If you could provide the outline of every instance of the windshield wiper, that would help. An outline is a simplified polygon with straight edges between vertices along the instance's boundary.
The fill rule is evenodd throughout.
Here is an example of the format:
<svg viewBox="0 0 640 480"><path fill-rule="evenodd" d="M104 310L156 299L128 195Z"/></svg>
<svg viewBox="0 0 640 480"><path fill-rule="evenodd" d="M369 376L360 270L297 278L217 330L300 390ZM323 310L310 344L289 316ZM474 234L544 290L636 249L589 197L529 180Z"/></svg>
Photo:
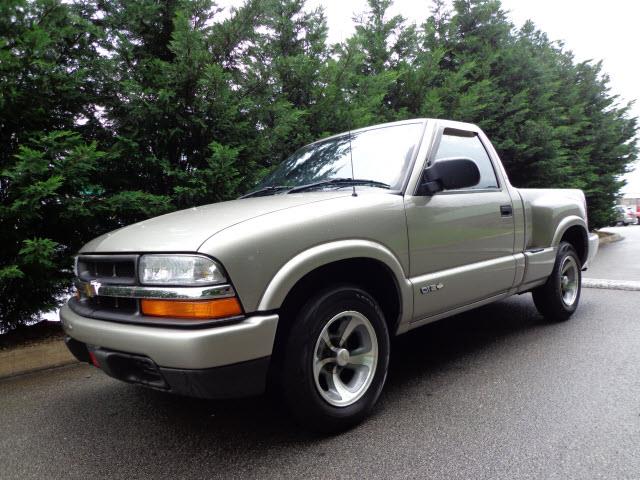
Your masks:
<svg viewBox="0 0 640 480"><path fill-rule="evenodd" d="M239 197L240 199L245 198L270 195L286 190L286 193L295 193L325 186L341 186L364 185L387 189L391 188L388 184L374 180L366 179L338 178L325 180L303 185L293 187L283 185L271 186L267 186Z"/></svg>
<svg viewBox="0 0 640 480"><path fill-rule="evenodd" d="M289 186L279 185L277 186L267 186L255 191L246 194L239 197L239 199L252 197L257 196L264 196L274 194L280 191L293 188Z"/></svg>
<svg viewBox="0 0 640 480"><path fill-rule="evenodd" d="M391 187L388 184L374 180L364 179L340 178L335 178L333 179L325 180L295 187L292 188L286 192L287 194L300 192L320 187L337 185L338 186L365 185L388 189Z"/></svg>

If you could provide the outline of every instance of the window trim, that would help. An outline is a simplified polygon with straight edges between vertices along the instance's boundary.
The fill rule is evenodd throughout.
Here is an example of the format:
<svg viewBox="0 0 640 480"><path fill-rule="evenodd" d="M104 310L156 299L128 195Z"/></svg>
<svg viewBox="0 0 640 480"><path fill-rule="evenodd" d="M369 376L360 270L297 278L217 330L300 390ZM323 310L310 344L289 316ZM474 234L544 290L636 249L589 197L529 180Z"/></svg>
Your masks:
<svg viewBox="0 0 640 480"><path fill-rule="evenodd" d="M495 162L482 137L479 133L475 131L440 125L437 130L436 137L420 175L420 178L422 178L423 171L434 163L443 136L447 134L450 135L470 138L474 137L478 139L489 160L491 166L498 186L478 189L467 188L463 189L443 190L434 194L435 195L463 194L472 193L487 193L503 191L505 186L500 175L498 173ZM419 187L419 181L414 194L415 195Z"/></svg>

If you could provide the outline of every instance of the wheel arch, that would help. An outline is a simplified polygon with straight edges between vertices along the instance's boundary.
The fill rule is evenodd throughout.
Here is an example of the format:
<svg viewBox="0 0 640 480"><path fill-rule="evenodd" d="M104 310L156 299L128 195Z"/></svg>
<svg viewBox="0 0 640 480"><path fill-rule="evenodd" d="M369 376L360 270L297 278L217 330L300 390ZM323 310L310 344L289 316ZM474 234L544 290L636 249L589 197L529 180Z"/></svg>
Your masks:
<svg viewBox="0 0 640 480"><path fill-rule="evenodd" d="M289 309L301 300L294 301L293 298L309 291L319 290L320 286L330 284L335 277L335 283L353 282L362 287L375 297L380 297L378 300L386 315L395 310L394 318L386 319L390 327L390 334L394 334L400 322L411 315L413 306L411 287L406 278L402 265L392 252L383 245L367 240L343 240L315 246L298 254L281 267L265 290L258 305L258 311L267 311ZM390 290L394 293L391 297L383 294Z"/></svg>
<svg viewBox="0 0 640 480"><path fill-rule="evenodd" d="M571 244L572 244L579 256L581 263L584 265L588 257L588 250L589 248L587 227L585 222L582 218L575 216L571 216L564 219L557 227L551 246L556 248L562 241L566 241Z"/></svg>

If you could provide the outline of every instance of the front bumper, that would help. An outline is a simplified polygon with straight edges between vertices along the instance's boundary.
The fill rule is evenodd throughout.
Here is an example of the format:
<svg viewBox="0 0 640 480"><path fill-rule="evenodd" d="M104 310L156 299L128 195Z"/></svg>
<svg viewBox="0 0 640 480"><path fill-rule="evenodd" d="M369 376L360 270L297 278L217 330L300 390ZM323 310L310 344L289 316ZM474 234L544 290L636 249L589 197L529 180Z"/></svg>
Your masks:
<svg viewBox="0 0 640 480"><path fill-rule="evenodd" d="M594 233L590 233L588 236L588 256L586 261L583 266L583 270L586 270L590 266L592 261L595 257L597 253L599 246L599 239L598 235Z"/></svg>
<svg viewBox="0 0 640 480"><path fill-rule="evenodd" d="M96 359L103 355L116 358L133 357L128 360L140 363L148 361L158 369L167 385L155 385L114 373L108 368L109 362L104 357L105 372L117 378L188 395L210 398L220 398L257 393L264 387L269 360L273 347L279 315L274 314L249 317L238 323L198 329L180 329L119 323L84 317L74 312L65 304L60 311L60 317L65 332L78 348L72 348L73 343L68 343L70 350L83 361L82 347L95 353Z"/></svg>
<svg viewBox="0 0 640 480"><path fill-rule="evenodd" d="M187 369L200 369L232 364L264 357L271 355L278 321L278 314L251 316L238 323L198 329L182 329L120 323L79 316L66 305L60 310L60 317L65 333L80 342L105 348L149 357L157 364L163 367Z"/></svg>
<svg viewBox="0 0 640 480"><path fill-rule="evenodd" d="M68 348L78 360L93 364L112 377L127 382L186 396L213 399L235 398L256 395L264 392L271 357L265 357L229 365L203 369L182 369L159 367L148 357L120 352L85 344L68 336L64 339Z"/></svg>

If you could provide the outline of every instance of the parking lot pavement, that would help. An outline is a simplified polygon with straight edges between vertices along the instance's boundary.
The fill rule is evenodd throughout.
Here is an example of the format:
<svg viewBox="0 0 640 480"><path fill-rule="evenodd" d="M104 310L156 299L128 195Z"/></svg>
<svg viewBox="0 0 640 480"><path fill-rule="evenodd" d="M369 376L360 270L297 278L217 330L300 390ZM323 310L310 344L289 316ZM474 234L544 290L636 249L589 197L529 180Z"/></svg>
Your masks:
<svg viewBox="0 0 640 480"><path fill-rule="evenodd" d="M640 292L585 289L579 310L568 323L543 324L527 293L411 332L395 340L387 387L373 416L362 425L339 436L323 437L306 433L293 424L283 409L271 405L264 397L239 401L213 402L183 398L120 383L83 364L0 381L0 475L3 479L50 478L323 478L581 478L638 478L640 455Z"/></svg>
<svg viewBox="0 0 640 480"><path fill-rule="evenodd" d="M583 276L587 278L615 280L636 281L640 282L640 225L630 225L626 227L610 227L602 230L609 232L617 233L623 237L622 241L615 242L601 246L593 263Z"/></svg>

